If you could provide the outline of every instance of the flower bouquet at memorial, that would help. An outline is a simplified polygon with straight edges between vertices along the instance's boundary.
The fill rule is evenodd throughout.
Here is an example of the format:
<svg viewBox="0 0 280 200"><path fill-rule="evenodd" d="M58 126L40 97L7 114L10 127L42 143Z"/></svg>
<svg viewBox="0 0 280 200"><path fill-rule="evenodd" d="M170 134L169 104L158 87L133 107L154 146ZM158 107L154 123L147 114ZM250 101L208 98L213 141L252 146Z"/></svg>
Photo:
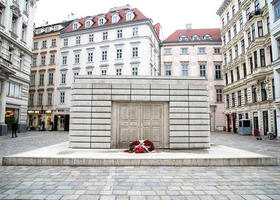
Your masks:
<svg viewBox="0 0 280 200"><path fill-rule="evenodd" d="M148 153L153 151L154 150L154 146L152 142L148 140L138 140L140 141L135 141L130 144L129 146L129 150L124 151L126 152L131 153Z"/></svg>

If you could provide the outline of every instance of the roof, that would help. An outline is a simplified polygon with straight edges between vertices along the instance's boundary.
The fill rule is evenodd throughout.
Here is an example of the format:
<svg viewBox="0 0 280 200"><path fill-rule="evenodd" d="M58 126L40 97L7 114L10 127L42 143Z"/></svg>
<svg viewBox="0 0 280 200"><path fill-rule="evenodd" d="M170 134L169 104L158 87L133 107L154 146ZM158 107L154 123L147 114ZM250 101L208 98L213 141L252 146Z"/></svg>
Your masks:
<svg viewBox="0 0 280 200"><path fill-rule="evenodd" d="M49 27L54 27L58 25L62 26L63 28L68 26L73 20L68 20L70 21L65 21L53 24L48 24L44 26L36 27L35 30L34 35L36 36L46 34L57 32L60 32L62 29L55 30L53 29L48 32L42 31L44 32L38 33L35 31L42 29L44 30Z"/></svg>
<svg viewBox="0 0 280 200"><path fill-rule="evenodd" d="M221 39L221 33L219 28L209 28L205 29L195 29L185 30L187 29L182 30L178 30L176 31L168 37L163 41L164 43L167 42L179 42L179 38L184 35L187 36L188 40L189 41L190 41L192 36L194 35L198 35L201 39L203 42L203 37L208 34L209 35L210 35L213 41L220 41ZM185 42L187 41L183 41L181 42ZM206 40L209 41L211 40ZM191 42L193 42L192 40Z"/></svg>
<svg viewBox="0 0 280 200"><path fill-rule="evenodd" d="M76 22L78 22L82 25L76 30L73 30L73 26L70 26L70 25L62 32L66 33L69 32L82 30L85 29L85 23L87 19L91 19L94 22L90 28L93 28L98 26L98 17L102 15L104 15L107 21L106 22L103 26L109 25L112 24L112 14L117 12L119 14L120 18L120 20L116 23L113 24L119 24L127 22L126 21L125 17L126 13L126 11L130 10L133 11L133 12L135 16L132 21L137 21L147 19L149 19L141 13L137 8L129 9L130 8L125 8L123 9L122 9L110 11L109 12L105 14L101 14L93 16L89 16L81 18L78 19L73 21L72 24Z"/></svg>

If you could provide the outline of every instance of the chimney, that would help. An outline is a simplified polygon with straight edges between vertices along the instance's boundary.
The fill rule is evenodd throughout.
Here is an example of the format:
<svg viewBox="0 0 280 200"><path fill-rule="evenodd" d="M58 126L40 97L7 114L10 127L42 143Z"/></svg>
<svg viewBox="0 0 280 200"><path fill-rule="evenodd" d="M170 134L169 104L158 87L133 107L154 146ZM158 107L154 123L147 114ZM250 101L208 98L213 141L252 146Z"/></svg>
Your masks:
<svg viewBox="0 0 280 200"><path fill-rule="evenodd" d="M187 24L186 25L186 30L191 30L192 29L192 25L193 24L189 23Z"/></svg>

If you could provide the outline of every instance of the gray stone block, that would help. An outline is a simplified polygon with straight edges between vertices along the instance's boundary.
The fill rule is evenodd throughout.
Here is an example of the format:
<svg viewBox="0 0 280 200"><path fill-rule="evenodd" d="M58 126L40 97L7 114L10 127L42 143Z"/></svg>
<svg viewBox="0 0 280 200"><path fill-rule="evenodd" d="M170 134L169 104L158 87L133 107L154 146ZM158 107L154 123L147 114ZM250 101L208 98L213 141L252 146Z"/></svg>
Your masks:
<svg viewBox="0 0 280 200"><path fill-rule="evenodd" d="M5 124L1 124L0 127L0 136L8 135L7 134L7 125Z"/></svg>

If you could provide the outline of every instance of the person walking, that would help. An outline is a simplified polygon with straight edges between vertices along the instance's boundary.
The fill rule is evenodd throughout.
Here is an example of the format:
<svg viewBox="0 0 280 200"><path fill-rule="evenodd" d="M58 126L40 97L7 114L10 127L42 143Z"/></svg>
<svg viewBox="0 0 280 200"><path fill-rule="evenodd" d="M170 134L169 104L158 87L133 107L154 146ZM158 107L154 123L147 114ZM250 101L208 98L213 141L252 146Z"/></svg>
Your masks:
<svg viewBox="0 0 280 200"><path fill-rule="evenodd" d="M11 125L12 127L12 138L14 138L14 136L17 137L17 132L16 134L18 127L18 125L15 119L14 119Z"/></svg>

